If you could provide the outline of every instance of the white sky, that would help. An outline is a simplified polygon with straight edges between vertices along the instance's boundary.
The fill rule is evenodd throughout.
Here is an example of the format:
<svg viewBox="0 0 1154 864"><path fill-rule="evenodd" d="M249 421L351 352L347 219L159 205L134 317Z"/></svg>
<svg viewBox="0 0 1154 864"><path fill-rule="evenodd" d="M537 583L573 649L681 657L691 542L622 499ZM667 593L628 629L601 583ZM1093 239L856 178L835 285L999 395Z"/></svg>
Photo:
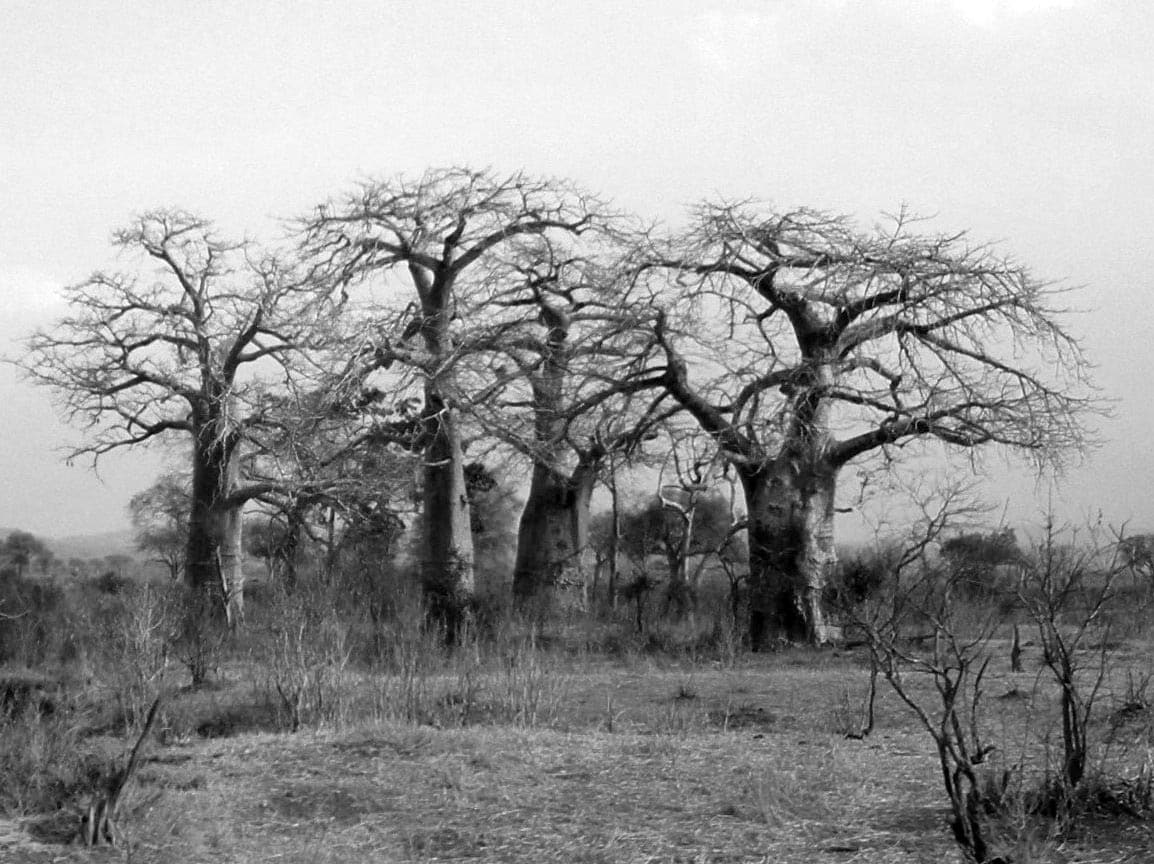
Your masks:
<svg viewBox="0 0 1154 864"><path fill-rule="evenodd" d="M24 2L0 1L0 355L19 352L14 339L61 312L56 289L114 261L107 236L137 211L170 204L192 208L239 232L271 235L275 217L296 215L357 179L456 163L568 176L645 215L676 219L683 204L717 194L850 212L867 223L906 202L944 231L965 228L978 240L996 240L1042 276L1082 286L1073 303L1089 311L1074 323L1099 367L1098 382L1116 402L1116 417L1102 426L1107 442L1089 465L1065 478L1060 501L1071 515L1103 508L1108 519L1154 531L1154 447L1150 444L1154 314L1146 300L1154 198L1154 5L1142 0L781 0L777 2L492 3L458 2ZM56 449L80 434L58 422L45 391L29 389L10 366L0 366L0 524L54 536L125 528L127 498L152 482L160 456L109 459L98 480L85 466L63 467ZM1034 518L1038 508L1033 480L998 468L990 493L1015 518Z"/></svg>

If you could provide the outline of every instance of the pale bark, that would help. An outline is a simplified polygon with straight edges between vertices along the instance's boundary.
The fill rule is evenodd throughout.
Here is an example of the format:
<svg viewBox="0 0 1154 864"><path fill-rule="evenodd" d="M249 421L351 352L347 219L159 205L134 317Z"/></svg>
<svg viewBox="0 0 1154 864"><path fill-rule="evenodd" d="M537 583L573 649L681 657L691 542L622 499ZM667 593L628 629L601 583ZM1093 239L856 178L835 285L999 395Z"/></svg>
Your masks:
<svg viewBox="0 0 1154 864"><path fill-rule="evenodd" d="M241 505L232 505L221 509L219 516L220 522L219 568L223 591L225 595L225 613L228 626L235 628L244 622L244 599L245 579L243 567L243 522Z"/></svg>
<svg viewBox="0 0 1154 864"><path fill-rule="evenodd" d="M617 609L618 580L620 560L621 520L620 502L616 477L616 467L611 462L609 470L609 488L611 500L611 520L609 544L609 556L608 591L611 607Z"/></svg>
<svg viewBox="0 0 1154 864"><path fill-rule="evenodd" d="M459 423L467 411L474 417L499 410L510 385L537 370L536 357L521 362L520 353L535 353L535 339L521 338L530 319L498 312L535 304L530 292L554 285L559 275L553 271L538 281L530 273L541 264L548 269L570 260L572 242L583 233L603 230L607 222L594 198L564 182L536 181L521 174L501 178L489 172L452 168L428 171L419 179L364 184L341 205L322 207L305 229L304 248L341 291L375 273L405 270L419 300L419 309L409 306L375 334L366 374L398 364L415 374L408 380L425 382L422 430L404 442L424 456L423 575L434 605L474 593L474 565ZM511 355L521 371L509 378L488 363L493 353ZM546 451L540 460L555 467L560 464ZM545 374L555 378L559 369Z"/></svg>
<svg viewBox="0 0 1154 864"><path fill-rule="evenodd" d="M697 568L691 581L689 571L689 560L693 547L696 525L696 513L703 480L699 475L697 481L690 483L681 482L681 490L686 496L683 502L666 495L663 489L657 494L662 507L664 546L669 574L669 582L666 593L666 610L673 608L679 616L688 614L691 623L694 619L698 581L704 565L705 555L702 556L702 566ZM679 523L677 532L672 535L665 516L672 513Z"/></svg>
<svg viewBox="0 0 1154 864"><path fill-rule="evenodd" d="M457 419L430 386L426 388L426 412L430 435L424 454L424 497L422 515L422 579L430 614L447 628L449 639L459 624L474 590L474 555L469 504L464 469L464 459Z"/></svg>

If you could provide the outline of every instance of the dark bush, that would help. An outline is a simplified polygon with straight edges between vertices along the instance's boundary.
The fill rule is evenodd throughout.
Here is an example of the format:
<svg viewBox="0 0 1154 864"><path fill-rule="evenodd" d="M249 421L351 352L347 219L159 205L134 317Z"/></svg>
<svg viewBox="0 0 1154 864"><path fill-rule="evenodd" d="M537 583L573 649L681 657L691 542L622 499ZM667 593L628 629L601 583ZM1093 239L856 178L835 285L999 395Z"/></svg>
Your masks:
<svg viewBox="0 0 1154 864"><path fill-rule="evenodd" d="M882 546L857 551L841 559L827 584L825 594L825 606L834 610L851 610L877 594L882 587L890 580L901 550L894 547Z"/></svg>
<svg viewBox="0 0 1154 864"><path fill-rule="evenodd" d="M21 663L29 667L38 665L46 660L58 658L60 645L70 631L72 623L64 592L54 581L24 578L12 574L0 580L0 608L5 616L0 622L0 662Z"/></svg>
<svg viewBox="0 0 1154 864"><path fill-rule="evenodd" d="M120 574L113 570L108 570L93 580L94 586L99 593L116 596L122 594L133 584L131 579Z"/></svg>
<svg viewBox="0 0 1154 864"><path fill-rule="evenodd" d="M990 598L1011 589L1009 571L1025 559L1018 545L1014 530L1009 527L986 533L975 532L961 534L944 541L941 546L941 553L947 564L952 582L969 599Z"/></svg>

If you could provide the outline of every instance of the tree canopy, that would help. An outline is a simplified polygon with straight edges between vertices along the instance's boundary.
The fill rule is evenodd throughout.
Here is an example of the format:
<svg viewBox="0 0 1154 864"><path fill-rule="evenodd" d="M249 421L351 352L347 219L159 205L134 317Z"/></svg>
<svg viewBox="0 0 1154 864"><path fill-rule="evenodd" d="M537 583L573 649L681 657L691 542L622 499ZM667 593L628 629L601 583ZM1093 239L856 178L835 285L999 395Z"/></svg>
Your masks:
<svg viewBox="0 0 1154 864"><path fill-rule="evenodd" d="M1096 406L1089 385L1089 365L1076 338L1062 325L1061 291L1034 278L1027 269L960 234L919 234L920 223L904 212L866 232L847 218L805 209L781 212L754 202L700 204L685 231L654 239L638 248L638 274L651 281L662 308L655 331L665 357L665 388L710 437L741 478L749 514L753 645L757 648L774 631L789 637L821 641L825 627L820 598L836 560L833 525L838 474L847 463L876 453L891 460L908 441L933 439L964 451L993 444L1024 452L1039 465L1057 465L1086 443L1085 415Z"/></svg>
<svg viewBox="0 0 1154 864"><path fill-rule="evenodd" d="M969 455L991 444L1023 453L1040 466L1058 466L1088 443L1085 417L1097 407L1080 343L1066 328L1061 289L963 233L935 234L904 211L867 230L848 218L808 209L780 210L755 201L701 203L680 230L649 229L569 181L448 167L413 177L372 180L320 206L294 225L290 246L277 253L221 237L209 221L174 209L148 212L114 235L114 244L133 256L134 273L95 273L66 291L72 311L57 327L34 334L22 365L32 380L50 386L87 434L72 455L93 457L175 436L191 444L189 509L182 562L191 585L221 585L230 615L241 612L242 509L256 499L283 520L289 549L313 507L361 533L396 529L395 504L415 490L419 499L422 579L432 612L454 626L473 593L474 525L468 467L518 459L530 469L512 577L526 598L570 570L584 577L590 502L604 464L666 431L672 451L684 446L686 423L706 442L705 463L732 471L744 494L749 557L750 635L755 649L775 635L821 642L827 632L821 598L836 561L834 529L839 473L853 461L889 465L913 441L933 441ZM707 540L712 503L703 498L701 513L678 512L685 533L679 542L660 521L681 561Z"/></svg>

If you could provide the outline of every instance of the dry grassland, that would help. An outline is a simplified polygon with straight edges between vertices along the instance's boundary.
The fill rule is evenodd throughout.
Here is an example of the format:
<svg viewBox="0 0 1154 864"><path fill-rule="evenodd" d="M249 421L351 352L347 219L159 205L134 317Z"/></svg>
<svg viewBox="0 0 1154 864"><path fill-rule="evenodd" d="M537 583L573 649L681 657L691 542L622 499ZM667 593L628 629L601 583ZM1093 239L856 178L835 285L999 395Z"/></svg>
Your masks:
<svg viewBox="0 0 1154 864"><path fill-rule="evenodd" d="M200 862L541 862L827 862L831 864L914 864L960 860L946 827L947 811L932 743L884 685L879 688L877 728L865 740L847 740L867 683L862 655L803 651L750 658L732 668L640 658L612 663L556 659L550 667L551 709L536 727L495 722L432 726L377 719L289 734L245 730L225 737L182 736L152 746L127 800L126 843L121 849L87 850L59 843L76 825L73 811L0 824L0 859L8 864L81 861ZM1010 764L1054 734L1050 692L1038 680L1036 660L1014 675L1001 663L988 675L986 707L992 734L1001 747L994 764ZM1154 862L1154 834L1148 821L1112 818L1061 841L1017 825L1019 861ZM1111 730L1112 748L1102 756L1124 771L1150 751L1151 717L1113 718L1107 697L1098 731ZM184 696L186 716L217 711L247 697L240 676L228 688ZM1145 649L1126 655L1131 668L1150 667ZM1124 671L1120 668L1110 685L1121 690ZM360 687L385 686L364 678Z"/></svg>

